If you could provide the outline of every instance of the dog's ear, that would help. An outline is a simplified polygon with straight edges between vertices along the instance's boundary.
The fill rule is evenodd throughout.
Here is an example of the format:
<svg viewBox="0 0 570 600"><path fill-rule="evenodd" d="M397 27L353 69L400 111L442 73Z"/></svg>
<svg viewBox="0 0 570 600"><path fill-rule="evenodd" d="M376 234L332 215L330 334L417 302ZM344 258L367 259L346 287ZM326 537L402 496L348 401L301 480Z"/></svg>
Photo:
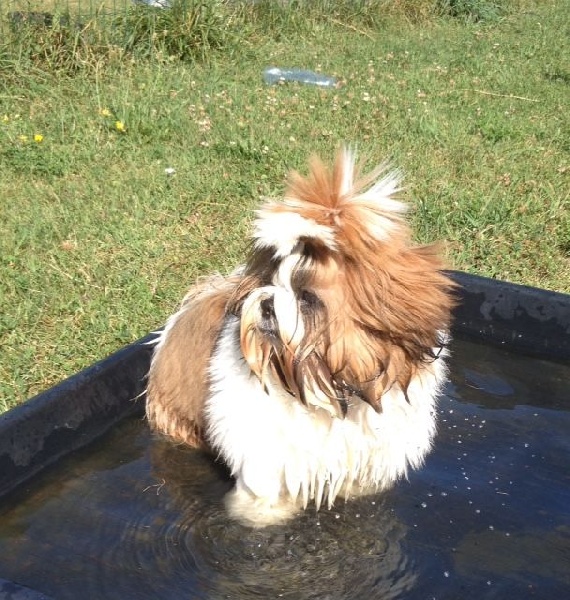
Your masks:
<svg viewBox="0 0 570 600"><path fill-rule="evenodd" d="M227 304L237 285L238 279L215 277L190 290L179 312L171 317L155 350L150 369L147 391L147 417L152 428L178 441L194 447L207 448L204 437L203 410L208 393L209 380L208 365L223 323Z"/></svg>

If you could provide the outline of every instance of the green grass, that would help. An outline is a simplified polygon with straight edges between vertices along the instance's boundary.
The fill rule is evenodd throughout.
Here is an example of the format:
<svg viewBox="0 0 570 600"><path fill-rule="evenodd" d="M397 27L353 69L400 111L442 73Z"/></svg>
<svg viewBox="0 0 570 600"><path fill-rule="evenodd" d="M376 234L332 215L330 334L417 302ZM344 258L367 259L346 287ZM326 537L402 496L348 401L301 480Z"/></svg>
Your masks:
<svg viewBox="0 0 570 600"><path fill-rule="evenodd" d="M518 1L484 15L463 10L459 17L433 10L434 2L384 2L387 11L372 10L371 3L339 2L335 11L324 1L290 8L266 3L244 6L236 13L220 1L201 22L191 47L180 44L180 32L150 48L142 35L138 44L112 46L78 39L76 33L56 38L57 28L41 31L33 41L21 37L0 48L0 264L0 410L10 407L160 326L198 275L214 270L225 272L243 259L253 209L263 196L279 194L288 169L302 168L313 151L330 158L340 141L354 142L371 165L386 158L403 169L418 242L445 239L452 268L570 293L570 153L568 45L570 0ZM264 86L261 73L269 65L301 66L334 75L343 83L339 89L323 90L296 85ZM469 2L470 7L496 8L497 3ZM147 18L136 11L120 18Z"/></svg>

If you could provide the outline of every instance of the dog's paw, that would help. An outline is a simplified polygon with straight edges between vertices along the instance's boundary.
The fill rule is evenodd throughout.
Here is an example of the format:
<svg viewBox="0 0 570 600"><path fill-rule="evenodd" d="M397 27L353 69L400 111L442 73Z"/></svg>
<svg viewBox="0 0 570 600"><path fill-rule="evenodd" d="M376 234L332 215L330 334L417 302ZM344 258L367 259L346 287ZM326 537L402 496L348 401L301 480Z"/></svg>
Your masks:
<svg viewBox="0 0 570 600"><path fill-rule="evenodd" d="M228 513L231 517L244 525L252 527L265 527L282 523L291 518L300 511L300 507L295 503L289 499L280 499L276 502L266 498L254 496L247 491L236 487L226 495L225 502Z"/></svg>

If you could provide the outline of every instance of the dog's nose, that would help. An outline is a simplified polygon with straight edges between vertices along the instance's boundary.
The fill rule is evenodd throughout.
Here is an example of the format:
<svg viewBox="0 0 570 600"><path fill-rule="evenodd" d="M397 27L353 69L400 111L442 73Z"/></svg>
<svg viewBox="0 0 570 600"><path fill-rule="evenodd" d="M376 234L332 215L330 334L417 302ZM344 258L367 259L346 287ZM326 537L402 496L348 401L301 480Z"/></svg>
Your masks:
<svg viewBox="0 0 570 600"><path fill-rule="evenodd" d="M261 315L263 319L269 320L275 317L274 305L274 301L273 297L269 297L264 299L260 303Z"/></svg>

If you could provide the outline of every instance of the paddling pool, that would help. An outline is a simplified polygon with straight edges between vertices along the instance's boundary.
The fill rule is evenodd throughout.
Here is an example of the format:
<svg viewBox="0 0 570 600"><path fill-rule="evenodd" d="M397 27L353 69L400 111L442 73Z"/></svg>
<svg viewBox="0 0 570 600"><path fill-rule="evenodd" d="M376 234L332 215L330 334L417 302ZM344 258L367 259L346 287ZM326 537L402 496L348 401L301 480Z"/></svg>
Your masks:
<svg viewBox="0 0 570 600"><path fill-rule="evenodd" d="M349 502L339 501L330 511L311 508L289 523L260 530L247 528L227 519L222 499L233 483L224 469L199 452L170 444L150 434L144 419L144 377L150 360L150 347L142 340L0 417L0 597L19 600L158 599L351 599L462 600L539 598L546 600L570 598L570 296L453 272L462 289L462 301L456 312L450 363L450 380L439 401L438 436L424 467L387 492Z"/></svg>

